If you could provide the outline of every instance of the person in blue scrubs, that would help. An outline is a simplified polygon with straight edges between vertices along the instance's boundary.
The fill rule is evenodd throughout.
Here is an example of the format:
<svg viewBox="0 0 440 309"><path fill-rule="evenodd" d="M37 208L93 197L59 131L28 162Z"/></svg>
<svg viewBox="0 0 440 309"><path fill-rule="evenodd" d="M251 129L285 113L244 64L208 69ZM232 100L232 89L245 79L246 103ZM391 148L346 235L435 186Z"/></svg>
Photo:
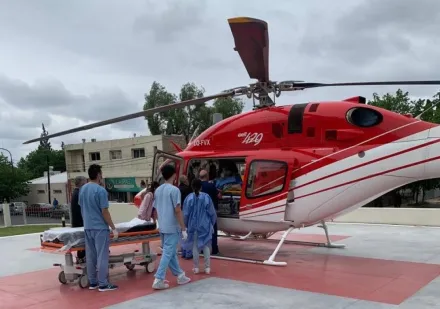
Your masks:
<svg viewBox="0 0 440 309"><path fill-rule="evenodd" d="M200 179L194 179L192 182L192 189L195 191L187 197L184 202L184 222L188 230L188 237L183 246L187 249L192 249L193 255L194 274L199 274L199 251L203 250L205 269L204 267L205 274L210 274L210 247L214 230L213 226L216 222L216 211L213 204L213 201L207 193L201 192L202 187L202 183Z"/></svg>
<svg viewBox="0 0 440 309"><path fill-rule="evenodd" d="M211 181L209 181L209 176L208 171L202 169L199 173L199 177L201 181L202 188L201 191L209 195L213 203L214 207L215 210L218 211L218 191L216 188L215 184ZM218 255L219 253L218 242L218 234L217 221L216 221L213 226L212 243L212 250L211 254L214 255Z"/></svg>
<svg viewBox="0 0 440 309"><path fill-rule="evenodd" d="M156 209L157 219L159 223L159 230L163 249L162 254L152 287L157 290L168 289L169 285L165 280L166 272L169 267L173 275L177 277L177 282L180 286L191 281L180 267L177 252L177 246L181 238L186 241L187 235L186 228L184 224L183 215L181 205L181 194L179 189L173 185L176 175L175 168L171 165L166 165L162 168L161 173L165 182L156 189L153 207Z"/></svg>
<svg viewBox="0 0 440 309"><path fill-rule="evenodd" d="M109 257L110 232L109 227L112 229L114 239L117 239L118 233L113 223L109 210L108 192L100 184L102 180L102 175L101 166L96 164L91 164L88 170L90 181L81 187L79 194L79 202L84 223L86 258L87 273L89 281L89 289L93 290L97 289L101 292L115 290L119 287L109 283L108 279Z"/></svg>

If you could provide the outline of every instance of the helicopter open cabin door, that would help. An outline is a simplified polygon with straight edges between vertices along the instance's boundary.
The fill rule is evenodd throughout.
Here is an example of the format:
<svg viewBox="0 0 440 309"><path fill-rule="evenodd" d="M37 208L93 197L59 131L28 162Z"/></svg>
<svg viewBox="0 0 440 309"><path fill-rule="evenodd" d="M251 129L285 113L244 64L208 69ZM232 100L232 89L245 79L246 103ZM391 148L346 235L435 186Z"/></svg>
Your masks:
<svg viewBox="0 0 440 309"><path fill-rule="evenodd" d="M184 161L181 157L171 154L165 152L160 150L155 149L154 154L153 168L152 175L152 179L162 184L166 181L162 178L161 169L165 165L169 164L174 166L176 170L176 178L173 185L179 186L179 176L182 175L184 166Z"/></svg>

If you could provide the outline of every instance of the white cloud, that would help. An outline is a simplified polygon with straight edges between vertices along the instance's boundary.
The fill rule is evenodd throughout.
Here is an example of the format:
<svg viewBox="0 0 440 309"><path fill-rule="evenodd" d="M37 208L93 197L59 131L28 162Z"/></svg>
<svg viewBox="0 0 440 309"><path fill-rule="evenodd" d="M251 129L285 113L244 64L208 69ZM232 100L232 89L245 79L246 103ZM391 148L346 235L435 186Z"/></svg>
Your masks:
<svg viewBox="0 0 440 309"><path fill-rule="evenodd" d="M310 0L300 4L286 0L278 0L275 5L268 5L268 1L254 0L212 2L206 0L170 1L134 0L127 2L112 0L107 1L85 0L62 2L55 0L26 1L17 0L0 3L0 45L2 49L0 60L0 147L9 148L16 161L37 145L20 145L25 140L36 137L41 133L41 122L52 133L87 123L141 110L143 105L143 96L155 79L172 91L177 92L182 84L191 81L203 86L208 94L246 84L250 81L237 53L233 51L233 40L226 19L237 16L249 16L263 19L269 22L270 54L270 75L273 80L299 80L323 82L388 80L438 79L440 66L438 29L440 25L439 1L380 0L358 1L343 0L336 2ZM355 88L326 88L282 95L279 99L280 105L308 101L341 99L357 95L370 97L373 92L395 91L396 87L359 87ZM101 139L127 137L133 134L147 134L147 124L142 118L128 122L54 139L53 144L80 142L83 137ZM431 96L437 91L437 87L404 87L414 96Z"/></svg>

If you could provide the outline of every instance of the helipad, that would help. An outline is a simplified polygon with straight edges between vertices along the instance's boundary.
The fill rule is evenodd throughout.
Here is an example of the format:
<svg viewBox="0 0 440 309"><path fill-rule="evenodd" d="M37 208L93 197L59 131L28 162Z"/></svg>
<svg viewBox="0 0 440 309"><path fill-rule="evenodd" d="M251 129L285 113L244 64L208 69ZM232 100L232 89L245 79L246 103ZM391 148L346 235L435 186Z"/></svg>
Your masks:
<svg viewBox="0 0 440 309"><path fill-rule="evenodd" d="M152 308L207 308L211 309L224 308L312 308L361 309L412 308L417 309L440 308L440 259L440 228L338 224L328 224L333 240L347 244L346 249L331 249L285 244L279 252L277 260L289 262L285 268L219 260L213 260L211 276L190 274L191 262L182 260L182 264L194 281L188 285L176 287L175 280L168 274L172 287L167 291L152 291L153 276L142 269L132 272L120 267L111 271L111 280L120 286L120 290L104 293L81 289L76 285L61 285L57 279L59 270L51 264L64 261L62 255L38 251L39 235L31 235L1 238L0 291L1 308ZM220 245L221 254L237 257L261 259L269 256L276 244L259 241L237 241L222 238ZM295 232L289 239L309 241L324 241L323 231L314 227ZM130 250L134 247L124 247L117 250Z"/></svg>

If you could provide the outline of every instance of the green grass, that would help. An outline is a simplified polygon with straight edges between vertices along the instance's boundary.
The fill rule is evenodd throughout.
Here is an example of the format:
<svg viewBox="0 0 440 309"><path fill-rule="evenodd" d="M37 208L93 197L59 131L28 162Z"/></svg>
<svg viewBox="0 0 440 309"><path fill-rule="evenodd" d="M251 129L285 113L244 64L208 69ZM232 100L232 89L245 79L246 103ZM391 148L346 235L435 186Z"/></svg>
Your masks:
<svg viewBox="0 0 440 309"><path fill-rule="evenodd" d="M0 237L1 237L26 234L44 232L44 231L54 227L60 227L60 225L25 225L23 226L16 226L10 227L0 228Z"/></svg>

